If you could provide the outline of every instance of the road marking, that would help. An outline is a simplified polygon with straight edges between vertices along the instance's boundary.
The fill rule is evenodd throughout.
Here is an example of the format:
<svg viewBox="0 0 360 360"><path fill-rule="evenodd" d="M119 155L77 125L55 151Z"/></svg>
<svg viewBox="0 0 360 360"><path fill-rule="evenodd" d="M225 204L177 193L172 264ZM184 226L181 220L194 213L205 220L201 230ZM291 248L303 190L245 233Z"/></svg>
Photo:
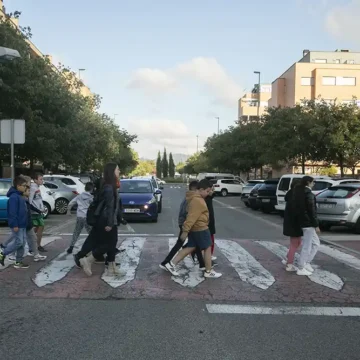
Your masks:
<svg viewBox="0 0 360 360"><path fill-rule="evenodd" d="M263 267L255 258L236 242L228 240L221 240L217 239L216 244L224 255L228 260L239 275L241 280L257 287L264 290L268 289L275 281L275 279L270 272Z"/></svg>
<svg viewBox="0 0 360 360"><path fill-rule="evenodd" d="M315 265L313 265L315 271L308 277L311 281L320 285L339 291L343 288L344 284L341 278L335 274L321 268ZM287 255L288 249L284 246L280 244L275 242L265 241L255 241L259 244L277 256L281 259L285 259ZM299 258L299 254L294 254L297 262Z"/></svg>
<svg viewBox="0 0 360 360"><path fill-rule="evenodd" d="M173 234L144 234L130 233L132 234L126 233L119 233L118 231L118 236L125 237L163 237L167 237L176 236ZM58 235L62 236L71 236L74 234L70 233L63 233ZM80 237L86 237L89 235L82 233L84 234L80 234Z"/></svg>
<svg viewBox="0 0 360 360"><path fill-rule="evenodd" d="M352 317L360 317L360 308L346 307L317 307L295 306L281 306L275 307L243 305L225 305L207 304L206 307L208 312L212 314L240 314L263 315L293 315L329 316Z"/></svg>
<svg viewBox="0 0 360 360"><path fill-rule="evenodd" d="M60 231L61 231L61 229L65 227L70 226L70 224L74 224L75 223L75 219L73 218L71 218L65 221L61 224L56 226L49 226L47 227L45 226L44 232L48 233L46 234L51 234L58 235L57 232Z"/></svg>
<svg viewBox="0 0 360 360"><path fill-rule="evenodd" d="M60 280L64 278L72 269L75 265L74 260L72 254L68 254L65 250L43 267L37 272L32 280L38 287L42 287L51 284ZM74 253L78 252L85 240L79 240L74 247Z"/></svg>
<svg viewBox="0 0 360 360"><path fill-rule="evenodd" d="M194 288L205 280L203 273L199 268L199 266L194 264L190 256L187 256L183 261L178 264L178 270L179 276L172 276L171 279L175 282L185 287ZM179 238L169 238L169 252L173 247Z"/></svg>
<svg viewBox="0 0 360 360"><path fill-rule="evenodd" d="M349 266L358 270L360 270L360 259L357 258L351 255L338 250L326 245L320 245L320 252L321 252L335 259L340 262L344 263L344 264Z"/></svg>
<svg viewBox="0 0 360 360"><path fill-rule="evenodd" d="M117 288L125 284L130 281L134 280L136 274L136 270L139 264L140 260L141 253L145 242L144 238L135 238L130 238L123 241L120 248L125 250L124 252L120 253L116 256L116 262L120 263L119 269L127 273L123 276L108 276L106 269L101 278L103 280L113 288Z"/></svg>
<svg viewBox="0 0 360 360"><path fill-rule="evenodd" d="M132 233L135 233L135 231L127 222L126 226L127 230Z"/></svg>

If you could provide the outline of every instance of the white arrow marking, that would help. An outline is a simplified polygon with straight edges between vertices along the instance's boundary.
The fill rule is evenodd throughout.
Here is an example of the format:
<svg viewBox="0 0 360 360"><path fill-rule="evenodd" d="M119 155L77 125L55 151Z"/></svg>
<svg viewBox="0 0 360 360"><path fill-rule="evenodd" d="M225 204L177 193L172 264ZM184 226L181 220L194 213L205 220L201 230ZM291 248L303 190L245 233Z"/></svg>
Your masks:
<svg viewBox="0 0 360 360"><path fill-rule="evenodd" d="M124 249L126 251L118 253L116 257L116 262L120 264L119 269L127 273L123 276L108 276L106 269L101 278L113 288L117 288L125 284L130 281L134 280L136 274L136 270L139 264L141 253L145 242L145 238L132 237L134 238L129 238L123 241L120 247L120 250Z"/></svg>
<svg viewBox="0 0 360 360"><path fill-rule="evenodd" d="M358 270L360 270L360 259L357 258L352 255L343 252L329 246L325 245L320 245L320 252L321 252L335 259L340 262L344 263L344 264L349 266Z"/></svg>
<svg viewBox="0 0 360 360"><path fill-rule="evenodd" d="M236 242L228 240L216 240L216 244L221 250L224 255L228 260L239 275L241 280L257 287L264 290L268 289L275 281L275 279L270 272L263 267L255 258Z"/></svg>
<svg viewBox="0 0 360 360"><path fill-rule="evenodd" d="M42 287L46 285L51 284L64 278L71 270L75 265L72 253L71 255L64 251L39 270L35 275L35 276L32 280L38 287ZM78 240L74 248L74 253L80 250L81 247L85 240L85 239L81 240Z"/></svg>
<svg viewBox="0 0 360 360"><path fill-rule="evenodd" d="M177 268L178 270L179 276L172 276L171 279L177 283L185 287L193 288L202 283L205 279L203 275L203 271L200 270L198 265L194 265L194 264L190 256L187 256L183 261L179 263ZM178 239L179 238L169 238L169 251L174 246Z"/></svg>
<svg viewBox="0 0 360 360"><path fill-rule="evenodd" d="M341 278L335 274L330 272L326 270L321 269L319 266L313 265L314 271L312 275L307 277L313 282L326 287L339 291L341 290L344 284ZM277 256L281 259L285 259L287 255L288 249L284 246L280 244L275 242L263 241L255 241L264 247ZM299 258L299 254L295 254L296 262Z"/></svg>

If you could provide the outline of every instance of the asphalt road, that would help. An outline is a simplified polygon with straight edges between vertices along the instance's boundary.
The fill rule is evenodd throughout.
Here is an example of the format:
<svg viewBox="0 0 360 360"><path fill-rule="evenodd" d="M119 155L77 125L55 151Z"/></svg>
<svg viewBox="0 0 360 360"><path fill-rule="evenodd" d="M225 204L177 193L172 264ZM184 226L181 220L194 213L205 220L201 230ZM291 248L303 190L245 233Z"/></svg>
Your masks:
<svg viewBox="0 0 360 360"><path fill-rule="evenodd" d="M319 360L359 360L360 345L357 339L360 329L360 293L359 270L322 253L316 258L325 278L331 272L335 284L319 283L287 274L283 271L279 258L259 244L273 244L288 245L281 233L281 218L276 215L266 215L243 208L239 197L216 198L214 204L216 217L218 269L224 274L222 278L203 282L192 288L184 287L158 268L158 264L166 254L170 239L178 233L177 212L185 190L183 186L167 185L164 190L163 210L158 223L132 223L120 229L119 237L123 247L127 240L133 245L128 251L134 255L128 266L135 266L134 279L118 287L110 287L101 280L102 266L97 264L93 277L88 278L79 270L70 268L65 277L43 286L41 275L64 271L67 259L58 258L69 242L74 223L73 217L51 215L47 221L48 259L43 270L44 264L32 264L31 268L22 272L9 267L0 272L0 299L1 303L0 332L0 356L5 359L106 359L159 359L176 360L193 358L215 360L263 359L270 360L300 359ZM252 272L253 278L239 277L235 270L236 262L229 251L233 251L240 260L244 260L239 246L254 258L246 258L250 265L253 259L265 269ZM231 314L211 313L208 306L212 304L224 305L224 311L230 309L225 305L250 305L250 314ZM266 268L276 281L264 289L256 288L256 276L262 275ZM305 309L324 309L343 308L331 311L329 316L299 315ZM353 309L356 317L330 316L343 311L344 307ZM256 315L252 313L265 308L280 315ZM328 288L336 285L336 275L343 283L340 289ZM143 246L136 266L136 246ZM294 314L285 314L290 305ZM186 276L193 277L190 271Z"/></svg>

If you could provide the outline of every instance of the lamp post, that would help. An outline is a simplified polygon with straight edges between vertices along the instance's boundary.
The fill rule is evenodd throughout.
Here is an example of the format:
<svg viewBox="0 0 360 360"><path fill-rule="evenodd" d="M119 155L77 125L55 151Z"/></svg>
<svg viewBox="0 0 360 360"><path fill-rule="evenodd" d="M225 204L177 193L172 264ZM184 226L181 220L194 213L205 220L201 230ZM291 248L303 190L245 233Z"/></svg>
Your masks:
<svg viewBox="0 0 360 360"><path fill-rule="evenodd" d="M261 72L259 71L253 71L255 72L253 73L258 75L258 100L257 115L259 119L260 116L260 102L261 86Z"/></svg>
<svg viewBox="0 0 360 360"><path fill-rule="evenodd" d="M197 140L197 154L198 152L198 143L199 135L196 136Z"/></svg>
<svg viewBox="0 0 360 360"><path fill-rule="evenodd" d="M217 118L218 124L218 129L217 132L219 136L219 124L220 118L219 117L215 117L216 120Z"/></svg>
<svg viewBox="0 0 360 360"><path fill-rule="evenodd" d="M87 69L81 68L79 69L78 70L78 75L80 81L81 79L81 72L85 71Z"/></svg>

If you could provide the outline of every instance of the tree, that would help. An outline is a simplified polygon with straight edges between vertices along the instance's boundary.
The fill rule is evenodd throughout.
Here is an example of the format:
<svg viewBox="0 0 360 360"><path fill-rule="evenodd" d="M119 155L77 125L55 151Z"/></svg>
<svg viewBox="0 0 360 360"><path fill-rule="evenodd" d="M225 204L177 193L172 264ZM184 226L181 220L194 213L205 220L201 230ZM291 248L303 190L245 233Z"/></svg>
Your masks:
<svg viewBox="0 0 360 360"><path fill-rule="evenodd" d="M175 165L173 159L172 153L170 151L169 158L169 176L170 178L174 178L175 174Z"/></svg>
<svg viewBox="0 0 360 360"><path fill-rule="evenodd" d="M157 178L161 178L162 176L162 163L160 151L158 151L158 154L156 164L156 174Z"/></svg>
<svg viewBox="0 0 360 360"><path fill-rule="evenodd" d="M181 162L177 164L176 166L176 170L179 174L183 175L181 174L184 174L184 171L185 163Z"/></svg>
<svg viewBox="0 0 360 360"><path fill-rule="evenodd" d="M143 176L148 175L153 173L155 166L155 162L152 160L139 160L138 164L136 167L129 175L134 176Z"/></svg>
<svg viewBox="0 0 360 360"><path fill-rule="evenodd" d="M198 152L200 153L196 153L189 158L186 162L184 169L185 174L198 174L199 172L203 172L208 171L208 160L204 152Z"/></svg>
<svg viewBox="0 0 360 360"><path fill-rule="evenodd" d="M167 157L166 148L164 148L163 156L162 161L162 173L164 178L167 178L169 174L169 165Z"/></svg>

